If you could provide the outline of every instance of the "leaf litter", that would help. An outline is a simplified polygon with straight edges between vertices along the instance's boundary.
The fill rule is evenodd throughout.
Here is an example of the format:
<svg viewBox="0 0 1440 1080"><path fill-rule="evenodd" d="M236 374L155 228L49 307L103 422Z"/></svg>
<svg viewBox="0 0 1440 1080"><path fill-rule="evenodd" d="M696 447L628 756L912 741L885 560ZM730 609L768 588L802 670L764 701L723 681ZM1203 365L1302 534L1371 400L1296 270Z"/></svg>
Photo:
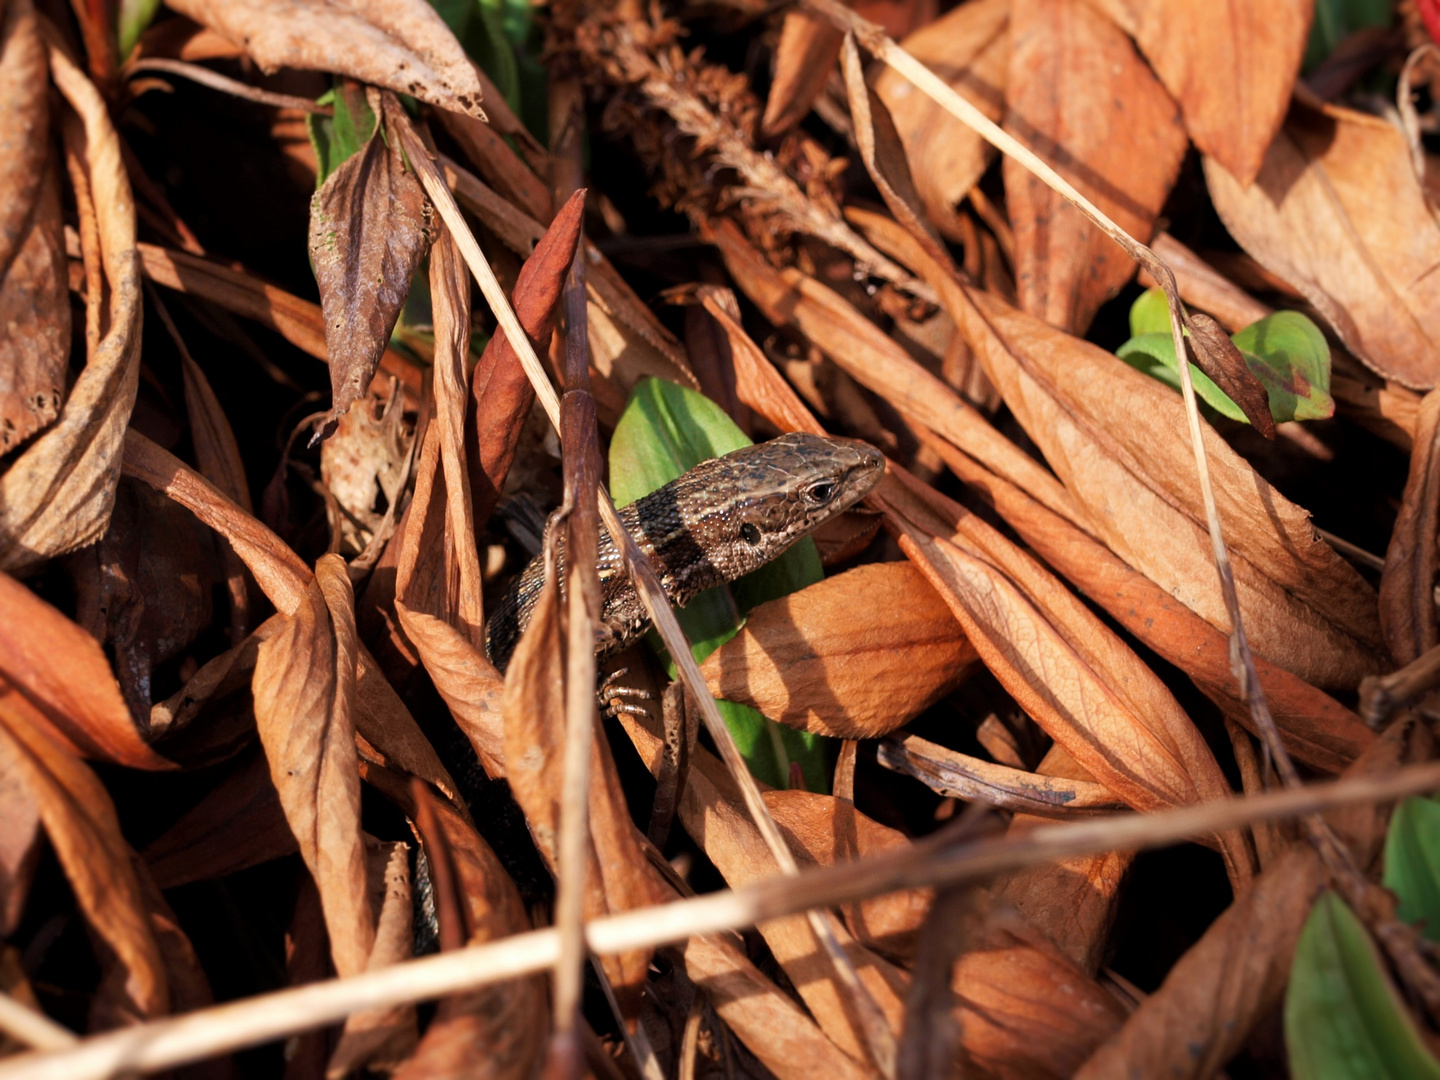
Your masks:
<svg viewBox="0 0 1440 1080"><path fill-rule="evenodd" d="M1 1076L99 1076L124 1037L146 1038L140 1069L213 1068L228 1076L874 1076L1357 1075L1333 1064L1354 1049L1434 1072L1440 1008L1432 803L1369 801L1294 824L1251 823L1275 788L1344 778L1412 792L1435 758L1437 516L1434 290L1440 249L1427 169L1440 149L1433 67L1371 30L1336 43L1342 5L969 0L781 7L346 0L55 7L10 0L1 19L0 240L0 801L10 828L0 849ZM616 493L653 487L647 464L720 427L736 446L795 430L865 437L888 457L886 478L760 589L741 584L673 678L647 648L595 665L589 567L556 565L504 675L485 657L485 622L512 576L562 529L580 552ZM1189 840L1165 855L1100 840L935 889L947 853L1077 835L1096 824ZM470 947L533 950L443 986L413 975ZM903 866L825 909L804 900L808 881ZM695 896L738 906L718 921L667 924ZM631 916L652 929L614 948L583 934ZM1380 0L1366 17L1424 37L1426 21ZM273 1010L244 1036L215 1002ZM660 424L623 419L669 400L693 404ZM790 907L742 907L763 889L790 890Z"/></svg>

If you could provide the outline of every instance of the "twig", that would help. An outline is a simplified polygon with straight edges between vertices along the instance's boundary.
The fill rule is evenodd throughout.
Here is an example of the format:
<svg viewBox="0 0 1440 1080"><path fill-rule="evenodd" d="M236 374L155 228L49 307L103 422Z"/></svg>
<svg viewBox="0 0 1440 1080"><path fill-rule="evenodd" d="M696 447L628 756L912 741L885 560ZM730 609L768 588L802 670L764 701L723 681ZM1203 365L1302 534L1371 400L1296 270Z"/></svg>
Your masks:
<svg viewBox="0 0 1440 1080"><path fill-rule="evenodd" d="M787 877L771 877L747 887L640 909L589 922L585 933L592 953L606 955L678 942L694 935L732 931L816 907L829 907L901 890L978 882L1038 864L1098 852L1150 849L1260 821L1275 820L1346 806L1386 802L1440 788L1440 762L1401 768L1391 776L1354 778L1147 814L1122 814L1073 823L1037 826L1025 833L947 844L945 831L897 851ZM470 990L545 970L556 962L560 949L558 932L552 928L508 937L496 942L397 964L379 971L297 987L91 1037L72 1049L12 1058L0 1062L0 1080L99 1080L124 1072L144 1073L170 1068L334 1023L361 1009L407 1004Z"/></svg>
<svg viewBox="0 0 1440 1080"><path fill-rule="evenodd" d="M162 58L151 58L135 62L126 69L127 78L144 71L158 71L179 76L226 94L273 107L294 109L317 115L334 116L334 107L320 105L307 98L267 91L233 79L196 64Z"/></svg>
<svg viewBox="0 0 1440 1080"><path fill-rule="evenodd" d="M0 993L0 1032L17 1041L41 1051L54 1051L67 1049L80 1044L80 1038L42 1013L29 1007L7 994Z"/></svg>

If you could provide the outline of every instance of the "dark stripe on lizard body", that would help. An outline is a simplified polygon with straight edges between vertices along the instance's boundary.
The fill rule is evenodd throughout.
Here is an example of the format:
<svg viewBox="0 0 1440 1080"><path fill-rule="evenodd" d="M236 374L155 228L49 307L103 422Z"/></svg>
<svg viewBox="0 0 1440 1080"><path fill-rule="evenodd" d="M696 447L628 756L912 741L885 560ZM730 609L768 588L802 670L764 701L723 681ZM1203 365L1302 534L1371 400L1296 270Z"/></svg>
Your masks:
<svg viewBox="0 0 1440 1080"><path fill-rule="evenodd" d="M736 579L765 565L827 520L855 504L876 485L884 469L884 457L866 442L793 433L704 462L656 491L619 510L620 519L653 564L668 598L682 607L703 590ZM618 651L641 635L649 621L611 536L601 525L598 563L604 603L595 648L602 657ZM486 647L491 660L503 672L531 615L544 580L544 555L535 557L511 585L486 624ZM564 541L558 549L563 580Z"/></svg>

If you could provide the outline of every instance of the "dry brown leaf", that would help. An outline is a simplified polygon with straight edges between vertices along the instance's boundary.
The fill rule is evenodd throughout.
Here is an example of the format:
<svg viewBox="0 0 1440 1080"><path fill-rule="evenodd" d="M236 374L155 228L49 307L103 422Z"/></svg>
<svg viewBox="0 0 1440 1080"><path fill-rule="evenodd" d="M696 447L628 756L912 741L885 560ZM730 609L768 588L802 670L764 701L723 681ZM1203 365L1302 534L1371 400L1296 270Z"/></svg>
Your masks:
<svg viewBox="0 0 1440 1080"><path fill-rule="evenodd" d="M800 864L830 866L844 860L867 858L910 845L911 839L857 811L852 801L796 789L766 792L766 803ZM839 906L838 911L851 933L865 946L904 962L913 961L916 935L933 902L933 895L930 889L914 889L885 894Z"/></svg>
<svg viewBox="0 0 1440 1080"><path fill-rule="evenodd" d="M186 511L144 485L123 477L117 486L109 527L99 542L71 555L66 561L75 592L75 620L112 653L115 672L131 712L143 729L152 711L152 684L155 668L185 651L214 621L212 591L225 578L214 537Z"/></svg>
<svg viewBox="0 0 1440 1080"><path fill-rule="evenodd" d="M1188 144L1176 105L1120 30L1079 0L1035 0L1012 8L1005 129L1053 163L1057 171L1139 242L1148 241L1156 218L1176 178ZM1021 308L1056 326L1083 334L1101 304L1116 294L1135 272L1135 264L1121 249L1030 171L1008 157L1003 166L1009 219L1014 229L1016 281Z"/></svg>
<svg viewBox="0 0 1440 1080"><path fill-rule="evenodd" d="M594 370L620 394L627 394L643 377L652 376L695 387L695 377L690 370L683 347L598 249L588 245L586 279L589 342ZM540 219L550 220L548 208L542 213L522 211L461 168L441 157L458 199L516 253L529 258L533 245L547 231ZM512 194L513 202L529 205ZM504 152L513 155L506 146Z"/></svg>
<svg viewBox="0 0 1440 1080"><path fill-rule="evenodd" d="M135 397L139 370L140 316L139 275L135 249L135 214L130 186L120 159L120 146L103 97L67 55L54 44L49 49L51 78L73 111L62 120L72 181L75 185L87 271L87 323L87 361L55 423L29 445L0 480L0 567L12 571L95 541L106 529L119 472L121 443Z"/></svg>
<svg viewBox="0 0 1440 1080"><path fill-rule="evenodd" d="M1435 577L1440 564L1436 533L1440 531L1440 449L1440 391L1431 391L1420 403L1412 454L1403 500L1388 547L1380 587L1380 617L1389 651L1398 666L1409 664L1440 642L1434 595Z"/></svg>
<svg viewBox="0 0 1440 1080"><path fill-rule="evenodd" d="M359 407L350 408L339 418L332 434L322 443L320 453L320 478L342 512L332 514L331 531L338 529L342 542L341 550L351 554L363 552L383 528L388 509L400 501L410 476L410 460L414 434L404 420L404 395L394 385L388 398L377 397L372 391L360 394Z"/></svg>
<svg viewBox="0 0 1440 1080"><path fill-rule="evenodd" d="M1100 1041L1122 1024L1125 1012L1116 999L1017 914L1000 913L991 917L977 933L978 944L962 956L953 973L952 984L958 998L962 1033L961 1056L966 1069L997 1080L1067 1079Z"/></svg>
<svg viewBox="0 0 1440 1080"><path fill-rule="evenodd" d="M565 779L562 766L565 652L559 589L553 560L548 564L545 583L528 624L506 669L504 688L504 742L506 773L513 794L523 810L532 835L553 874L557 871L561 803ZM598 729L592 752L584 901L586 919L660 902L665 897L648 866L636 828L632 824L608 745ZM642 949L605 957L602 963L624 1015L634 1016L649 964L650 952Z"/></svg>
<svg viewBox="0 0 1440 1080"><path fill-rule="evenodd" d="M75 753L134 768L173 769L173 764L150 748L141 738L136 724L124 702L106 656L94 638L10 576L0 573L0 673L12 686L13 692L24 696L43 719L52 737Z"/></svg>
<svg viewBox="0 0 1440 1080"><path fill-rule="evenodd" d="M1294 845L1219 917L1171 969L1160 989L1148 997L1113 1036L1074 1075L1089 1080L1123 1075L1140 1076L1206 1077L1215 1075L1281 1003L1296 942L1315 898L1329 880L1323 864L1311 845ZM1331 817L1331 822L1351 846L1360 867L1368 866L1383 836L1387 808L1365 807ZM1385 775L1404 759L1409 722L1392 727L1346 772L1346 776Z"/></svg>
<svg viewBox="0 0 1440 1080"><path fill-rule="evenodd" d="M796 1003L769 980L746 956L744 948L729 937L717 934L689 937L678 949L691 979L711 999L719 1016L765 1067L782 1080L863 1080L874 1077L874 1072L840 1050Z"/></svg>
<svg viewBox="0 0 1440 1080"><path fill-rule="evenodd" d="M384 842L365 835L366 880L371 909L375 914L374 941L365 970L374 971L413 958L415 933L409 870L409 846L403 843ZM363 1066L379 1071L390 1071L410 1056L418 1042L417 1021L413 1005L361 1010L348 1016L326 1069L327 1080L341 1080Z"/></svg>
<svg viewBox="0 0 1440 1080"><path fill-rule="evenodd" d="M737 788L717 758L699 750L694 754L677 811L686 831L701 846L732 888L778 873L777 865L751 820ZM868 1061L864 1031L848 1003L848 995L805 915L796 915L761 923L758 929L818 1025L842 1052L855 1062ZM838 927L834 934L893 1031L899 1029L908 975ZM660 766L660 740L636 718L622 715L621 720L653 773ZM801 825L791 813L788 832L797 838L824 834L824 819L814 828ZM818 795L805 809L833 806L840 800Z"/></svg>
<svg viewBox="0 0 1440 1080"><path fill-rule="evenodd" d="M201 800L140 853L159 887L168 889L195 881L216 879L297 851L297 841L287 822L263 753L251 752Z"/></svg>
<svg viewBox="0 0 1440 1080"><path fill-rule="evenodd" d="M943 602L915 569L904 563L863 565L750 611L741 632L706 658L701 669L712 692L720 698L746 703L773 719L799 729L842 738L874 738L899 728L960 684L978 657Z"/></svg>
<svg viewBox="0 0 1440 1080"><path fill-rule="evenodd" d="M105 974L91 1023L100 1028L161 1016L170 1009L170 991L163 958L147 913L147 907L132 862L135 856L122 836L113 801L95 774L67 748L50 737L46 720L8 681L0 680L0 752L7 760L6 771L18 777L37 804L43 825L85 918L102 944L99 957Z"/></svg>
<svg viewBox="0 0 1440 1080"><path fill-rule="evenodd" d="M475 518L482 523L489 520L515 456L523 425L536 397L513 346L500 328L487 344L471 378L467 425L476 435L466 438ZM513 293L516 314L523 329L541 352L548 347L566 274L580 238L584 206L584 192L576 192L560 210L520 270Z"/></svg>
<svg viewBox="0 0 1440 1080"><path fill-rule="evenodd" d="M875 78L875 91L888 107L911 164L916 191L932 223L949 239L963 243L967 240L956 209L983 175L995 153L988 143L897 72L887 68ZM1007 31L1011 0L970 0L905 38L900 44L993 121L999 122L1004 111L1006 75L1011 47Z"/></svg>
<svg viewBox="0 0 1440 1080"><path fill-rule="evenodd" d="M1246 188L1213 158L1205 159L1205 175L1215 207L1230 233L1259 263L1302 293L1328 321L1348 350L1376 371L1409 387L1430 388L1440 381L1440 274L1440 229L1414 176L1405 135L1388 121L1331 105L1315 110L1297 101L1270 147L1254 184Z"/></svg>
<svg viewBox="0 0 1440 1080"><path fill-rule="evenodd" d="M1094 977L1105 957L1121 897L1121 887L1136 853L1111 851L1062 859L1005 876L990 887L991 896L1014 906L1050 943L1084 971ZM1093 783L1093 777L1061 746L1053 744L1036 769L1042 777L1060 779L1077 785ZM1012 817L1007 833L1017 835L1047 821L1043 816L1018 812Z"/></svg>
<svg viewBox="0 0 1440 1080"><path fill-rule="evenodd" d="M257 728L280 800L305 862L320 892L335 968L343 977L364 971L375 941L375 922L366 881L365 851L360 829L360 789L353 717L357 642L354 631L349 582L342 558L327 554L316 564L316 574L284 628L261 645L253 680Z"/></svg>
<svg viewBox="0 0 1440 1080"><path fill-rule="evenodd" d="M145 276L160 285L214 302L227 310L262 323L311 356L328 363L324 318L320 307L248 274L186 252L141 243L137 246ZM380 362L381 376L395 376L410 393L418 396L421 385L421 374L417 366L388 346ZM382 394L388 387L382 382L374 388Z"/></svg>
<svg viewBox="0 0 1440 1080"><path fill-rule="evenodd" d="M490 777L505 775L502 708L503 680L483 652L483 621L472 496L488 491L487 515L498 490L472 483L470 468L497 468L496 454L507 470L505 434L495 429L512 401L482 396L479 406L464 388L469 332L468 275L447 233L435 248L431 269L436 335L435 421L428 429L419 464L414 494L399 543L394 605L401 627ZM475 375L487 370L486 390L500 376L521 398L530 388L514 381L520 363L500 333L491 339ZM563 277L564 269L551 263L543 276L531 275L523 294L528 305ZM480 409L480 463L466 460L478 443L466 438L466 408ZM582 201L571 200L559 232L569 231L572 255ZM537 300L552 309L559 289ZM517 428L524 415L509 415Z"/></svg>
<svg viewBox="0 0 1440 1080"><path fill-rule="evenodd" d="M487 942L532 928L518 889L488 844L454 809L430 796L425 788L412 781L408 784L386 770L368 769L365 778L398 804L416 825L423 841L440 922L442 949ZM442 1000L416 1052L396 1073L397 1080L428 1080L431 1076L467 1080L530 1076L544 1044L545 989L542 977L530 977ZM460 925L447 927L447 913Z"/></svg>
<svg viewBox="0 0 1440 1080"><path fill-rule="evenodd" d="M26 773L10 754L0 754L0 817L7 825L0 833L0 935L7 937L15 933L24 914L26 903L43 848L39 801L26 783Z"/></svg>
<svg viewBox="0 0 1440 1080"><path fill-rule="evenodd" d="M177 0L169 6L238 45L266 72L286 67L346 75L360 82L380 86L483 119L482 90L472 63L434 8L422 0Z"/></svg>
<svg viewBox="0 0 1440 1080"><path fill-rule="evenodd" d="M839 55L843 36L827 19L800 9L794 9L785 14L775 52L775 69L761 124L761 134L770 139L783 134L804 118L823 89Z"/></svg>
<svg viewBox="0 0 1440 1080"><path fill-rule="evenodd" d="M1193 356L1195 364L1237 405L1260 434L1269 439L1276 438L1276 427L1270 408L1268 393L1264 385L1249 367L1243 355L1230 337L1211 316L1196 311L1190 315L1190 334L1187 350Z"/></svg>
<svg viewBox="0 0 1440 1080"><path fill-rule="evenodd" d="M954 265L947 250L929 220L916 189L906 151L885 102L867 84L856 39L851 35L845 38L841 54L841 66L854 129L856 144L866 169L892 214L926 249L936 261L954 270Z"/></svg>
<svg viewBox="0 0 1440 1080"><path fill-rule="evenodd" d="M56 419L61 404L70 349L71 326L58 172L50 140L47 59L32 4L27 0L7 4L0 29L0 188L6 203L0 214L0 323L7 331L0 339L0 452L8 452Z"/></svg>
<svg viewBox="0 0 1440 1080"><path fill-rule="evenodd" d="M384 138L382 124L377 123L364 147L341 164L311 198L309 248L321 297L333 398L326 422L332 423L366 392L388 343L414 274L430 246L433 210L418 180L407 168L397 142ZM377 117L382 111L379 92L366 95ZM387 97L383 110L387 117L394 106Z"/></svg>
<svg viewBox="0 0 1440 1080"><path fill-rule="evenodd" d="M1089 0L1131 36L1181 109L1189 137L1202 152L1215 158L1245 186L1252 182L1283 119L1306 46L1313 5L1312 0L1289 0L1261 5L1237 2L1218 5L1199 0Z"/></svg>

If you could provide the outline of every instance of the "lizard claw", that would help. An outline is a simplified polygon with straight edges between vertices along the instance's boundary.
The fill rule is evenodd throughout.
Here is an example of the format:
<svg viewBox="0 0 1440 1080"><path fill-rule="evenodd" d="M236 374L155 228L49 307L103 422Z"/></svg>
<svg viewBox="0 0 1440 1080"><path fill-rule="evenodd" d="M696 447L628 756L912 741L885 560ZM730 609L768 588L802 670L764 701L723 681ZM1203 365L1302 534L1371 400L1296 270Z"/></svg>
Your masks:
<svg viewBox="0 0 1440 1080"><path fill-rule="evenodd" d="M605 675L597 690L597 698L602 714L618 719L621 713L643 718L648 715L647 709L636 702L653 700L653 696L649 691L636 687L623 685L619 681L629 674L630 669L625 666Z"/></svg>

